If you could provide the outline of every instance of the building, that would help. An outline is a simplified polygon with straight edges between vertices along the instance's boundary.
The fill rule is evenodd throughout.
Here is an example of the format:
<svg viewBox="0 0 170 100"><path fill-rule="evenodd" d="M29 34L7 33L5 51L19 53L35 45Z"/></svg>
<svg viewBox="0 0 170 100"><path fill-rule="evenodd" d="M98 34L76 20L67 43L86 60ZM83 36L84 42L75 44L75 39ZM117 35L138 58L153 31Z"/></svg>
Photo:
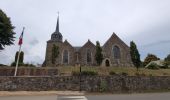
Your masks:
<svg viewBox="0 0 170 100"><path fill-rule="evenodd" d="M76 65L89 66L93 66L97 65L95 59L95 55L96 49L94 44L89 40L81 47L73 47L66 39L63 43L63 37L59 30L59 18L58 16L57 22L56 29L54 33L52 33L51 38L51 39L47 41L46 53L45 60L43 64L43 66L53 67L54 66L64 66L69 65L73 66ZM132 66L132 64L130 54L130 50L128 46L114 33L111 36L102 47L102 51L104 58L102 62L102 66ZM58 47L59 49L59 54L57 58L56 57L55 62L52 62L52 49L54 45Z"/></svg>

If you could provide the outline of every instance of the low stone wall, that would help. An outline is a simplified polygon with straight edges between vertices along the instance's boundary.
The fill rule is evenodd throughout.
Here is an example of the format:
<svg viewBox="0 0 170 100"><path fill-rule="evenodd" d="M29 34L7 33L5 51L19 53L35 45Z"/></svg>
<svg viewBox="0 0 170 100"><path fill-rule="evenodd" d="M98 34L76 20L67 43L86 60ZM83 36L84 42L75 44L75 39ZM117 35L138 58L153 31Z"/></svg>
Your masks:
<svg viewBox="0 0 170 100"><path fill-rule="evenodd" d="M17 76L51 76L58 75L58 69L56 68L44 68L40 67L42 68L30 67L19 67L17 71ZM0 76L14 76L15 67L1 67L0 70Z"/></svg>
<svg viewBox="0 0 170 100"><path fill-rule="evenodd" d="M80 90L80 86L81 86L81 90L91 92L101 92L99 91L106 92L116 93L129 92L134 92L153 91L166 90L170 90L170 76L161 76L163 77L153 76L149 77L143 76L144 77L140 76L84 76L80 78L79 76L59 76L57 77L0 77L0 90L3 91L35 91L54 90L71 90L76 91ZM80 80L81 78L81 82L80 84Z"/></svg>

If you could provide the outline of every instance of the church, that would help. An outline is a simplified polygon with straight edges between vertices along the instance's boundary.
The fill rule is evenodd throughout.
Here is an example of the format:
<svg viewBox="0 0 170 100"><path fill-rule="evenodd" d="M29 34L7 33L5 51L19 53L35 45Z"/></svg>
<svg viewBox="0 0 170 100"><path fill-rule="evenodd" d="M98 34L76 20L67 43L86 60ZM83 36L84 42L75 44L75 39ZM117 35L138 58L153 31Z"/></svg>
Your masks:
<svg viewBox="0 0 170 100"><path fill-rule="evenodd" d="M96 66L97 64L95 58L96 49L95 44L93 44L89 39L83 46L79 47L80 46L75 47L70 44L67 40L63 41L63 37L59 30L59 16L57 20L56 30L51 35L51 39L47 41L47 45L46 50L45 60L43 64L43 67L48 67L67 66L73 66L77 65L86 66ZM117 67L124 66L128 67L129 66L133 66L130 55L130 49L114 32L111 36L105 43L102 47L102 53L104 58L101 66L110 66ZM52 49L54 45L58 47L58 56L53 60L55 60L53 63L52 58L53 54L52 53Z"/></svg>

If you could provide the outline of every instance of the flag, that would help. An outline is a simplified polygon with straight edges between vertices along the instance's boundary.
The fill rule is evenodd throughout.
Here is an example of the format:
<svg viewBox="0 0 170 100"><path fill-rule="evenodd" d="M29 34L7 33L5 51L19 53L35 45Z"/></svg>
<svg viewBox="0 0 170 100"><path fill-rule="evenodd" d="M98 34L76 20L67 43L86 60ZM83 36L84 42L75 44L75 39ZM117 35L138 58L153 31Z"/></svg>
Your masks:
<svg viewBox="0 0 170 100"><path fill-rule="evenodd" d="M23 30L20 36L19 40L18 45L22 45L23 41L23 39L24 27Z"/></svg>

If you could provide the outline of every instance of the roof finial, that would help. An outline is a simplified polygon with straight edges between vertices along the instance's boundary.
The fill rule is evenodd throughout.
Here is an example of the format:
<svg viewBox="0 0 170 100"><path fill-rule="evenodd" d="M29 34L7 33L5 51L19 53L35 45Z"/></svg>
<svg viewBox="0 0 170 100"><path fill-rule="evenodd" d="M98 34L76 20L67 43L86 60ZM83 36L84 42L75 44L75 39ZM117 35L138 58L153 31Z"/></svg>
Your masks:
<svg viewBox="0 0 170 100"><path fill-rule="evenodd" d="M58 14L57 23L56 28L56 32L59 33L59 12L57 12Z"/></svg>

